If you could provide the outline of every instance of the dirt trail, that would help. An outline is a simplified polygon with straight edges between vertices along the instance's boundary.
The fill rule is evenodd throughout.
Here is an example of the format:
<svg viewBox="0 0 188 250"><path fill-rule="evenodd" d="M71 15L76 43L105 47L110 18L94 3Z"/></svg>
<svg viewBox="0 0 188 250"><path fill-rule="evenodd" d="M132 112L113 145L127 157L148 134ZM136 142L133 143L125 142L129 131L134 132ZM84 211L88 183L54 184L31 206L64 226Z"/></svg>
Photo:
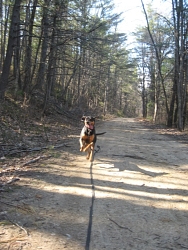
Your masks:
<svg viewBox="0 0 188 250"><path fill-rule="evenodd" d="M70 147L66 147L60 150L49 159L34 164L19 172L20 180L10 187L6 192L1 192L0 203L0 250L13 250L17 249L30 250L42 249L49 250L67 249L82 250L99 250L106 249L131 250L188 249L188 167L187 144L175 141L173 137L159 134L133 119L126 119L118 118L113 120L104 122L102 126L97 127L97 132L107 131L105 135L98 137L97 145L101 148L95 147L99 151L95 154L94 163L89 163L85 158L85 154L79 152L78 137L72 136L67 142Z"/></svg>

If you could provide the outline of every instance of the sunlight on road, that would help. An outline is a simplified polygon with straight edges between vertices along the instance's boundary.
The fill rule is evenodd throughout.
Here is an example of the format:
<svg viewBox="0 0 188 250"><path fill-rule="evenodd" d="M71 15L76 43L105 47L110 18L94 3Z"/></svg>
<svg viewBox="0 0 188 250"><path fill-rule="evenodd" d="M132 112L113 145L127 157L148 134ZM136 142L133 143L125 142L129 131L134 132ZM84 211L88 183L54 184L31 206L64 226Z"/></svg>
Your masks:
<svg viewBox="0 0 188 250"><path fill-rule="evenodd" d="M151 168L137 165L137 168L126 170L122 171L112 163L95 163L93 166L93 171L95 178L95 195L97 199L101 199L124 200L136 205L136 204L146 206L146 199L149 205L158 208L171 209L188 210L188 197L183 195L182 191L187 191L188 181L184 177L184 172L180 173L178 178L182 180L177 183L177 179L176 172L172 170L170 173L162 172L162 168L153 167L151 173ZM58 193L62 195L78 196L91 198L92 192L90 181L88 184L82 183L78 180L74 185L69 185L69 183L49 184L41 181L42 190L54 193ZM88 171L89 163L82 166L84 167L75 168L64 173L67 176L74 178L80 177L83 179L88 179Z"/></svg>

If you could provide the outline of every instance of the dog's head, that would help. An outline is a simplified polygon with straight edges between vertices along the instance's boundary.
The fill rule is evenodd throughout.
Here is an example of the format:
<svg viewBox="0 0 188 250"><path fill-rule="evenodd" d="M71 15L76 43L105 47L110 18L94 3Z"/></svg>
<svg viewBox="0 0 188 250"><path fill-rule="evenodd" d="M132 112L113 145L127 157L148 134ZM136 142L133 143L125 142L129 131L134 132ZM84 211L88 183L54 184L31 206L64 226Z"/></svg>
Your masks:
<svg viewBox="0 0 188 250"><path fill-rule="evenodd" d="M95 117L89 116L83 116L81 119L81 121L83 121L85 126L90 129L93 129L95 124Z"/></svg>

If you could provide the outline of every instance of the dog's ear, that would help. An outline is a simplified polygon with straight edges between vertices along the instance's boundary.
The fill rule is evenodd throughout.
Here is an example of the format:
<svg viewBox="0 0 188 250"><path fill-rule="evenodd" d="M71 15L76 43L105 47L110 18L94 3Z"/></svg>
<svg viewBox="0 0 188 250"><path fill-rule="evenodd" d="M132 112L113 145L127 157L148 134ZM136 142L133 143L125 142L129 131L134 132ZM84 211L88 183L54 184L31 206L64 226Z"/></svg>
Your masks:
<svg viewBox="0 0 188 250"><path fill-rule="evenodd" d="M95 117L91 117L91 121L94 121L95 123Z"/></svg>
<svg viewBox="0 0 188 250"><path fill-rule="evenodd" d="M82 116L81 121L84 121L86 117L87 116Z"/></svg>

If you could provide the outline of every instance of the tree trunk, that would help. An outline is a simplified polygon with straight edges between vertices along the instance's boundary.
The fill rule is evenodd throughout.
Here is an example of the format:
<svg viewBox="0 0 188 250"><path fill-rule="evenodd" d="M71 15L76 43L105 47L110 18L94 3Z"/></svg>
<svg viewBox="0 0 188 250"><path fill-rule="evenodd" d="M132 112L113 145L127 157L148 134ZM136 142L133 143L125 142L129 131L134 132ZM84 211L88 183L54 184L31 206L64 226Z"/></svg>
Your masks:
<svg viewBox="0 0 188 250"><path fill-rule="evenodd" d="M141 0L142 5L143 9L146 19L148 32L151 39L152 43L154 47L156 56L158 69L159 75L160 80L163 88L163 91L165 99L165 105L167 114L169 113L168 102L166 91L164 84L164 79L162 75L161 64L161 60L158 49L156 45L151 32L149 23L147 14L145 8L143 1Z"/></svg>
<svg viewBox="0 0 188 250"><path fill-rule="evenodd" d="M31 86L31 72L32 64L31 60L32 52L32 40L33 26L35 15L36 9L38 2L38 0L34 0L33 5L33 7L30 19L29 20L29 32L28 41L26 47L25 64L25 76L23 88L23 92L29 93Z"/></svg>
<svg viewBox="0 0 188 250"><path fill-rule="evenodd" d="M13 9L10 27L8 42L7 50L5 60L4 60L2 72L0 80L0 99L3 99L5 95L5 92L8 86L8 80L10 69L13 52L13 51L17 37L17 32L19 29L20 22L19 18L20 12L20 8L21 0L15 0L15 5L14 3Z"/></svg>
<svg viewBox="0 0 188 250"><path fill-rule="evenodd" d="M173 120L173 115L175 110L174 109L176 98L177 91L176 89L177 85L175 80L174 78L174 83L172 92L172 96L171 100L170 107L167 120L167 125L168 127L172 127L174 121Z"/></svg>
<svg viewBox="0 0 188 250"><path fill-rule="evenodd" d="M41 53L40 62L37 79L37 88L41 90L43 90L43 89L45 85L45 77L46 61L48 48L49 36L48 38L49 28L49 9L48 11L49 4L49 0L46 0L45 3L45 5L43 10L43 14L42 27L43 25L42 34L43 34L42 39L42 44Z"/></svg>
<svg viewBox="0 0 188 250"><path fill-rule="evenodd" d="M175 80L177 83L177 120L177 125L179 130L182 131L184 126L183 127L184 119L183 119L185 107L184 108L186 95L184 92L187 90L183 87L184 83L184 73L185 45L185 39L187 32L187 30L185 26L184 28L185 22L184 23L185 16L183 2L183 0L179 0L179 2L176 0L172 0L173 17L174 23L175 44Z"/></svg>
<svg viewBox="0 0 188 250"><path fill-rule="evenodd" d="M55 65L55 46L54 48L55 41L55 37L56 23L56 19L57 17L55 15L53 22L53 26L54 28L51 37L51 46L49 56L48 69L47 78L46 89L44 103L43 109L43 113L44 113L46 109L47 103L51 94L52 88L53 79L54 75Z"/></svg>

